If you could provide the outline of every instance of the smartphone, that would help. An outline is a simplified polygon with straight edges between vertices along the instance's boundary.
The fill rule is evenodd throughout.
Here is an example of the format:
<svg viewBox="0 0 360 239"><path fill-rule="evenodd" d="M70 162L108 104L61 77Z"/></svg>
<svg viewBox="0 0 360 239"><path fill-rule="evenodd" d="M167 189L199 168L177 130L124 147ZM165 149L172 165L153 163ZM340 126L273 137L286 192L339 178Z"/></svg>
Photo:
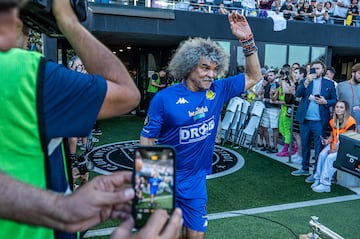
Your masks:
<svg viewBox="0 0 360 239"><path fill-rule="evenodd" d="M309 74L315 74L316 73L315 68L310 68Z"/></svg>
<svg viewBox="0 0 360 239"><path fill-rule="evenodd" d="M314 94L314 97L319 98L321 97L320 94L316 94L315 96Z"/></svg>
<svg viewBox="0 0 360 239"><path fill-rule="evenodd" d="M322 144L325 145L326 145L326 142L324 138L322 138L324 137L320 135L320 139Z"/></svg>
<svg viewBox="0 0 360 239"><path fill-rule="evenodd" d="M135 196L133 200L132 207L133 207L132 212L135 222L135 228L139 229L145 225L148 219L155 210L159 208L165 209L170 215L173 211L175 207L175 173L176 153L174 147L167 145L157 145L155 146L140 146L136 148L134 154L133 180L133 187L135 191Z"/></svg>

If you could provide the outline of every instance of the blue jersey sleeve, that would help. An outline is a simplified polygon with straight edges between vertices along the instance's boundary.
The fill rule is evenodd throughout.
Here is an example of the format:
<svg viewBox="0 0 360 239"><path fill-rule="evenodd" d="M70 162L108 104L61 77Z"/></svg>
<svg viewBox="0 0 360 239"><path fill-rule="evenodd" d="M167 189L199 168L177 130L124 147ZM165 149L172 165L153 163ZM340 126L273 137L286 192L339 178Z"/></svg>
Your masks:
<svg viewBox="0 0 360 239"><path fill-rule="evenodd" d="M217 93L221 95L221 98L225 99L225 102L236 96L240 96L245 90L245 75L244 74L240 74L233 76L215 81L214 83L214 87ZM220 90L217 89L215 88L219 88L220 86Z"/></svg>
<svg viewBox="0 0 360 239"><path fill-rule="evenodd" d="M96 119L106 94L107 87L106 80L100 76L80 73L70 70L63 66L51 61L47 61L45 66L44 83L44 108L46 131L48 139L59 137L70 137L87 136L90 132Z"/></svg>

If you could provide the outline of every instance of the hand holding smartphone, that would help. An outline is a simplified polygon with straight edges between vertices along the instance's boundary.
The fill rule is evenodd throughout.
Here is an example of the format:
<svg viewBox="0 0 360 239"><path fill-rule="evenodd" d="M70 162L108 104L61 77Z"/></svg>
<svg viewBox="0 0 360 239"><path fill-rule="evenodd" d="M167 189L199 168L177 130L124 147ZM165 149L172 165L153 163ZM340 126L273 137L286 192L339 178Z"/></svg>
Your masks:
<svg viewBox="0 0 360 239"><path fill-rule="evenodd" d="M159 208L165 209L169 215L173 212L175 205L175 167L176 155L175 150L172 146L164 145L159 145L155 146L139 146L135 151L133 175L133 185L135 192L135 197L133 201L133 215L135 222L135 228L139 229L144 226L151 215Z"/></svg>

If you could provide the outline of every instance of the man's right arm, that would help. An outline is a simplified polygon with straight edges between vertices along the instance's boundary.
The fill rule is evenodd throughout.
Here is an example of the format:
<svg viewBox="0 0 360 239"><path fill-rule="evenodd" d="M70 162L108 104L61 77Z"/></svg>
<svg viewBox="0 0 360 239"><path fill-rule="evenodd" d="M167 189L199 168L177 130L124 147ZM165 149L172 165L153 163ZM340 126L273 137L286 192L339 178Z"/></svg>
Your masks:
<svg viewBox="0 0 360 239"><path fill-rule="evenodd" d="M140 137L140 145L146 145L144 146L149 145L150 145L150 146L155 144L155 139L153 138L148 138L141 136Z"/></svg>
<svg viewBox="0 0 360 239"><path fill-rule="evenodd" d="M77 54L82 60L86 68L89 73L103 76L107 81L107 92L99 114L99 119L117 116L128 112L136 107L140 100L140 94L134 82L131 78L127 70L120 60L105 46L81 25L72 9L68 0L53 0L53 13L57 21L58 26Z"/></svg>

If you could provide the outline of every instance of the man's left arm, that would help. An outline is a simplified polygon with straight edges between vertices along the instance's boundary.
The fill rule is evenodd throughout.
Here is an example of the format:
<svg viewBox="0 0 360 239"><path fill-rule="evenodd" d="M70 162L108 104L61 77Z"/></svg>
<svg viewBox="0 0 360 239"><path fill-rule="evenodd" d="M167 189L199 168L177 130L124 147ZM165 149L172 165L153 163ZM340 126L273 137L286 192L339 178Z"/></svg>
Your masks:
<svg viewBox="0 0 360 239"><path fill-rule="evenodd" d="M243 52L245 56L245 91L252 87L258 82L259 82L262 77L259 60L258 58L257 49L251 29L245 17L234 10L232 13L228 15L230 26L232 32L239 40L243 48Z"/></svg>

